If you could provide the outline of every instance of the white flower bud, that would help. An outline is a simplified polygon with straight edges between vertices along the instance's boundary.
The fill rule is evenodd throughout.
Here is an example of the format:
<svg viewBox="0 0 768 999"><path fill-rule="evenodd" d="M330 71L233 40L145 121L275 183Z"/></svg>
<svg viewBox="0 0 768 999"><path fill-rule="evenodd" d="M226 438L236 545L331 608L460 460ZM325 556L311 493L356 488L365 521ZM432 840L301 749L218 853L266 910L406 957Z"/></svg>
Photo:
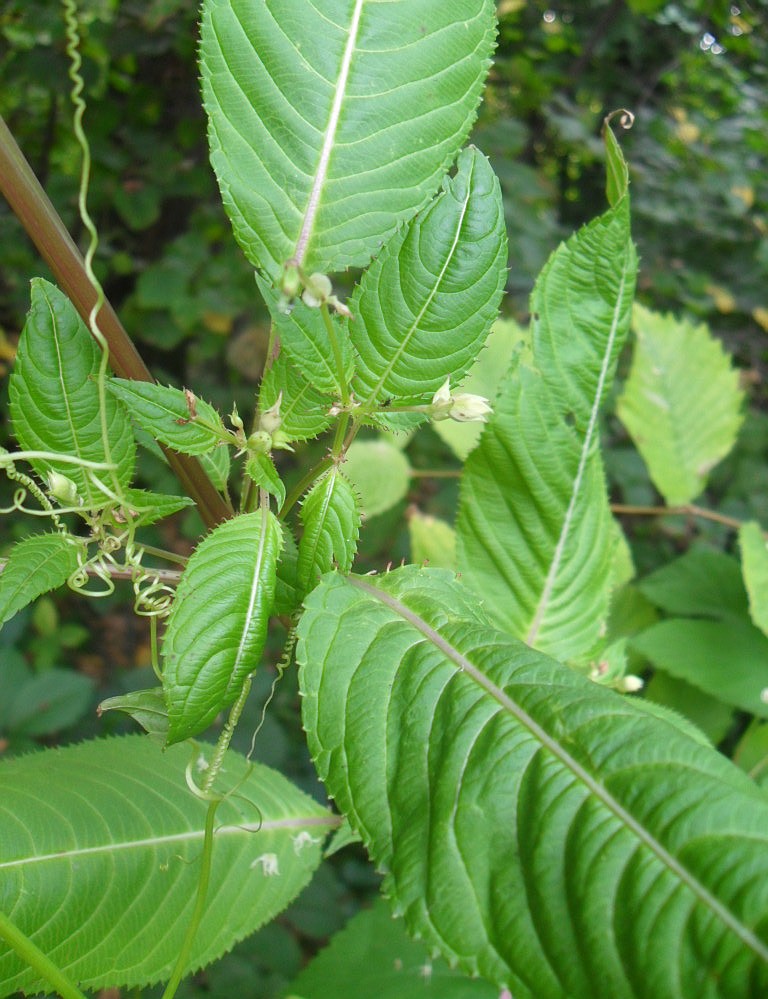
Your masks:
<svg viewBox="0 0 768 999"><path fill-rule="evenodd" d="M280 410L282 399L282 390L272 407L262 413L259 419L259 429L271 435L280 428L282 421L280 414Z"/></svg>
<svg viewBox="0 0 768 999"><path fill-rule="evenodd" d="M329 299L332 294L332 285L330 280L325 274L319 273L314 273L306 279L305 288L301 298L308 307L318 307Z"/></svg>
<svg viewBox="0 0 768 999"><path fill-rule="evenodd" d="M433 396L431 403L430 413L432 420L444 420L450 417L450 411L452 404L452 398L450 392L450 378L448 378Z"/></svg>
<svg viewBox="0 0 768 999"><path fill-rule="evenodd" d="M471 422L475 421L486 422L486 418L492 411L487 398L477 395L466 393L460 393L452 398L452 405L448 414L450 418L458 422Z"/></svg>
<svg viewBox="0 0 768 999"><path fill-rule="evenodd" d="M639 677L633 674L629 674L617 680L616 689L623 693L635 693L642 689L644 685L644 681Z"/></svg>

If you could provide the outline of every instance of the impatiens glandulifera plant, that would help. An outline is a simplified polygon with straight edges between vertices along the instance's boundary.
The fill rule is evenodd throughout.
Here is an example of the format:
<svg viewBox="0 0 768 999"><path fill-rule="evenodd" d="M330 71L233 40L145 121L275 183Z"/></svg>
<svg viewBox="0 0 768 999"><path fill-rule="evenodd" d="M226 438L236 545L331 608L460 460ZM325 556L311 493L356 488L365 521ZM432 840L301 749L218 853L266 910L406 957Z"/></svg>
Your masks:
<svg viewBox="0 0 768 999"><path fill-rule="evenodd" d="M485 156L467 142L495 41L494 5L488 0L266 0L203 0L200 63L213 166L232 225L272 316L272 344L249 428L235 409L227 420L194 393L156 384L138 366L92 275L93 241L83 264L73 255L7 135L2 138L7 192L68 293L37 279L10 384L10 417L19 449L0 456L15 491L12 509L50 523L13 546L0 574L0 620L5 622L37 596L65 584L87 596L131 582L136 612L151 620L158 686L104 702L102 710L126 710L150 733L34 753L0 764L0 982L3 994L54 989L67 999L104 986L140 987L165 980L170 998L183 975L212 961L287 906L318 868L327 834L339 829L335 846L360 838L381 873L389 910L438 958L442 995L558 999L743 999L768 995L768 798L683 717L622 693L636 688L615 614L616 598L632 575L631 560L609 504L600 449L600 419L630 327L637 262L631 239L627 167L606 120L607 210L554 252L532 292L530 329L511 336L509 350L489 341L506 278L506 237L499 185ZM441 544L448 569L417 562L376 576L353 574L362 502L349 470L365 456L359 430L410 431L429 421L486 422L479 438L456 446L466 455L456 527ZM296 656L308 748L337 811L312 800L280 774L236 755L228 746L262 660L271 618L288 626L281 670ZM646 439L637 443L673 504L689 504L737 432L740 398L726 361L721 433L702 433L696 460L687 472ZM355 993L360 941L372 937L366 914L294 986L307 999ZM144 527L196 501L210 529L187 562L141 542ZM133 486L135 438L164 446L189 489L189 496L162 495ZM413 944L377 909L375 943L393 956L366 994L399 998L424 982L396 961ZM633 436L649 424L646 357L655 321L640 313L638 353L619 410ZM764 626L765 548L757 524L742 532L755 630ZM327 433L328 453L287 490L272 454ZM486 395L459 386L479 372L485 343L507 355ZM77 131L83 137L75 16L66 2ZM353 266L363 273L345 302L333 278ZM758 673L743 680L757 703L766 684ZM224 715L216 745L194 741ZM149 556L171 559L168 569L145 566ZM81 207L86 226L87 144Z"/></svg>

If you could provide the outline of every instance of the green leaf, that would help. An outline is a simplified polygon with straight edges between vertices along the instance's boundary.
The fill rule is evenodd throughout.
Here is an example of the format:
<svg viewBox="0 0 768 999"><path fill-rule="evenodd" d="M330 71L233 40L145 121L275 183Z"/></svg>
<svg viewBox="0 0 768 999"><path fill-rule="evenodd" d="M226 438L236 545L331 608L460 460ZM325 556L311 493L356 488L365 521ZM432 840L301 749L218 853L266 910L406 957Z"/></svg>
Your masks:
<svg viewBox="0 0 768 999"><path fill-rule="evenodd" d="M714 744L719 743L728 732L733 721L733 709L685 681L676 678L664 672L656 672L644 692L650 702L661 705L680 714L694 724Z"/></svg>
<svg viewBox="0 0 768 999"><path fill-rule="evenodd" d="M286 490L272 459L269 455L260 453L250 456L246 464L246 473L256 485L262 488L270 495L276 497L278 511L285 501Z"/></svg>
<svg viewBox="0 0 768 999"><path fill-rule="evenodd" d="M411 556L411 561L415 563L427 564L437 568L456 569L456 538L454 529L443 520L416 510L408 516L408 522Z"/></svg>
<svg viewBox="0 0 768 999"><path fill-rule="evenodd" d="M303 999L356 999L425 999L425 995L448 999L499 999L499 990L487 982L469 979L449 968L445 961L431 958L425 945L409 939L402 921L395 921L384 900L378 900L370 910L358 913L318 956L314 958L291 985L287 999L299 996Z"/></svg>
<svg viewBox="0 0 768 999"><path fill-rule="evenodd" d="M211 159L236 236L249 260L276 281L286 260L293 260L306 271L332 272L366 264L398 224L424 205L470 131L495 39L494 5L487 0L411 0L407 5L331 0L320 8L304 0L204 0L200 52L204 103L208 115Z"/></svg>
<svg viewBox="0 0 768 999"><path fill-rule="evenodd" d="M167 705L162 687L155 687L147 689L137 690L102 700L98 707L98 715L114 710L122 711L129 715L151 736L165 745L167 739L169 726Z"/></svg>
<svg viewBox="0 0 768 999"><path fill-rule="evenodd" d="M340 395L342 390L334 360L334 356L322 315L318 308L310 308L300 300L281 308L281 294L257 275L257 283L269 309L281 348L308 382L321 392ZM352 376L354 362L349 339L336 318L331 315L331 321L336 329L343 369L348 381Z"/></svg>
<svg viewBox="0 0 768 999"><path fill-rule="evenodd" d="M727 760L656 717L519 642L487 627L474 595L445 572L408 567L378 579L329 576L310 595L300 624L298 653L304 724L319 774L385 875L385 889L410 929L467 973L478 973L522 999L611 999L643 995L668 998L759 996L768 989L768 883L763 874L768 853L768 798Z"/></svg>
<svg viewBox="0 0 768 999"><path fill-rule="evenodd" d="M274 516L264 509L254 513L236 517L215 528L200 544L190 559L180 582L163 641L163 685L169 710L169 744L191 737L208 726L218 713L236 700L248 675L257 668L265 643L269 616L273 608L277 560L282 544L281 527Z"/></svg>
<svg viewBox="0 0 768 999"><path fill-rule="evenodd" d="M606 150L607 173L606 194L609 205L614 206L627 194L629 183L629 171L620 146L611 127L611 120L618 115L620 123L624 128L629 128L633 122L632 116L625 111L620 110L608 116L604 121L602 132Z"/></svg>
<svg viewBox="0 0 768 999"><path fill-rule="evenodd" d="M500 319L495 322L482 350L466 376L457 387L459 392L475 394L493 401L503 377L510 367L515 351L523 345L527 333L512 319ZM432 423L432 428L460 460L464 461L479 441L483 427L483 423L473 422L463 423L448 419Z"/></svg>
<svg viewBox="0 0 768 999"><path fill-rule="evenodd" d="M177 496L152 492L147 490L130 488L123 491L124 506L136 516L136 526L146 526L168 517L181 510L194 505L195 500L186 496Z"/></svg>
<svg viewBox="0 0 768 999"><path fill-rule="evenodd" d="M442 192L429 207L394 236L364 275L348 306L355 318L348 323L349 335L359 357L354 390L358 399L381 403L390 397L417 398L434 394L449 376L458 382L479 353L497 313L506 278L506 232L499 184L486 158L472 146L460 153L455 177L445 179Z"/></svg>
<svg viewBox="0 0 768 999"><path fill-rule="evenodd" d="M172 387L126 379L112 378L107 384L111 393L124 402L137 423L157 440L176 451L191 455L202 455L214 449L220 442L225 429L220 416L212 406L202 400L192 397L195 417L190 406L190 400L185 392Z"/></svg>
<svg viewBox="0 0 768 999"><path fill-rule="evenodd" d="M631 639L632 647L657 668L692 684L720 701L762 717L768 717L768 638L748 621L739 621L734 619L714 620L686 618L674 618L661 621Z"/></svg>
<svg viewBox="0 0 768 999"><path fill-rule="evenodd" d="M299 545L297 572L297 583L304 593L314 587L319 576L336 566L343 572L350 572L356 550L359 533L360 517L356 495L350 483L340 471L335 465L326 475L313 486L303 501L301 515L304 530Z"/></svg>
<svg viewBox="0 0 768 999"><path fill-rule="evenodd" d="M102 439L97 380L101 357L99 348L73 306L62 292L45 280L36 278L31 283L31 307L19 342L14 369L9 382L10 411L16 438L24 450L43 450L96 462L106 461ZM125 487L132 479L135 457L135 446L127 412L117 400L107 397L106 416L111 456L117 467L115 474L120 484ZM38 460L32 463L41 475L51 469L72 479L87 509L97 509L106 505L106 496L92 484L91 473L72 463ZM94 474L111 486L110 473L102 469Z"/></svg>
<svg viewBox="0 0 768 999"><path fill-rule="evenodd" d="M327 414L334 400L330 395L320 392L310 381L306 379L285 354L281 353L265 373L259 393L259 409L262 413L273 406L282 392L282 399L280 411L281 421L280 429L290 441L301 441L311 439L325 431L331 425L331 417Z"/></svg>
<svg viewBox="0 0 768 999"><path fill-rule="evenodd" d="M298 582L298 547L290 529L283 525L283 534L284 546L277 564L276 585L273 612L276 616L290 616L294 614L301 602L303 594Z"/></svg>
<svg viewBox="0 0 768 999"><path fill-rule="evenodd" d="M203 468L218 491L226 494L231 463L229 447L218 447L211 451L198 457Z"/></svg>
<svg viewBox="0 0 768 999"><path fill-rule="evenodd" d="M734 762L749 774L763 789L768 788L768 724L764 721L753 720L739 742L734 754Z"/></svg>
<svg viewBox="0 0 768 999"><path fill-rule="evenodd" d="M462 478L457 533L458 567L481 596L496 626L565 661L575 661L593 651L602 634L610 598L615 540L602 467L598 454L569 426L552 418L557 408L539 376L525 367L518 368L501 387L492 416L475 451L468 458Z"/></svg>
<svg viewBox="0 0 768 999"><path fill-rule="evenodd" d="M749 522L742 525L739 530L739 542L741 551L743 579L749 596L750 615L755 625L768 635L768 548L762 529L757 522Z"/></svg>
<svg viewBox="0 0 768 999"><path fill-rule="evenodd" d="M190 793L185 782L189 748L176 746L164 752L143 735L85 743L61 750L50 750L0 762L2 838L0 844L4 910L14 923L85 989L144 986L168 977L193 912L207 805ZM189 971L206 965L282 910L307 882L320 860L320 842L329 814L277 773L229 752L222 775L223 791L232 790L219 805L213 851L212 886L193 948ZM0 942L0 994L45 992L45 984Z"/></svg>
<svg viewBox="0 0 768 999"><path fill-rule="evenodd" d="M765 717L768 713L768 639L750 620L748 601L737 560L721 552L699 546L691 549L683 556L642 580L637 585L644 596L661 609L676 616L653 624L632 638L633 649L652 663L655 667L692 684L722 702Z"/></svg>
<svg viewBox="0 0 768 999"><path fill-rule="evenodd" d="M392 508L406 496L410 482L411 469L407 458L399 448L385 439L354 441L347 452L344 470L358 492L362 511L366 517L373 517Z"/></svg>
<svg viewBox="0 0 768 999"><path fill-rule="evenodd" d="M553 254L536 283L532 297L531 361L521 355L499 390L492 415L475 450L469 456L462 479L457 538L459 568L482 597L497 626L564 661L581 662L593 652L603 632L613 580L612 562L615 539L599 451L599 413L611 386L617 360L627 334L637 261L629 230L629 205L626 197L571 238Z"/></svg>
<svg viewBox="0 0 768 999"><path fill-rule="evenodd" d="M732 448L743 419L741 410L744 394L739 388L738 373L720 344L703 324L697 325L636 306L633 325L637 335L630 374L617 406L617 413L629 432L647 465L652 481L670 505L690 503L704 490L709 472Z"/></svg>
<svg viewBox="0 0 768 999"><path fill-rule="evenodd" d="M78 567L78 546L70 539L60 534L50 533L32 536L16 543L11 550L4 568L0 574L0 625L4 624L20 610L41 595L65 584L69 577Z"/></svg>
<svg viewBox="0 0 768 999"><path fill-rule="evenodd" d="M670 614L720 618L731 616L746 621L748 610L747 598L738 561L722 552L698 544L683 555L639 581L637 586L644 596L656 606Z"/></svg>
<svg viewBox="0 0 768 999"><path fill-rule="evenodd" d="M568 422L574 424L587 442L593 443L593 424L610 391L617 363L629 330L637 267L637 257L630 235L629 199L625 197L614 207L581 229L552 255L537 279L531 299L533 361Z"/></svg>

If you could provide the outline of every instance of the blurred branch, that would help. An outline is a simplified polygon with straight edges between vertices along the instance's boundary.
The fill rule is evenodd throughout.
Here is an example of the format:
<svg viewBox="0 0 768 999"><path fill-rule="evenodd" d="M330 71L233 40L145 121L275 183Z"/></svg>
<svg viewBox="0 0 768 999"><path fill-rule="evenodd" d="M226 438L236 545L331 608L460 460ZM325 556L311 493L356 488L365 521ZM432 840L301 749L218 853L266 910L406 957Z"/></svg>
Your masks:
<svg viewBox="0 0 768 999"><path fill-rule="evenodd" d="M53 273L59 286L67 295L87 325L90 311L96 299L96 294L87 277L82 257L58 214L37 179L2 117L0 117L0 190ZM166 450L167 460L189 496L194 499L205 523L210 528L232 516L232 510L219 494L197 459ZM99 325L109 345L111 368L121 377L150 382L154 380L109 302L105 302L98 316Z"/></svg>

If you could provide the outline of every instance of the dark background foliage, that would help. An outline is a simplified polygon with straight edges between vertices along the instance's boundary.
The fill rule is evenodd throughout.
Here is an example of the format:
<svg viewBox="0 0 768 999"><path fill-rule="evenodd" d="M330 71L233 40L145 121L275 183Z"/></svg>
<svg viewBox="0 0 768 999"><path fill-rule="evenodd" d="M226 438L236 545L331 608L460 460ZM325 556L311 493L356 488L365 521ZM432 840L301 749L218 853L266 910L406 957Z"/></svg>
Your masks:
<svg viewBox="0 0 768 999"><path fill-rule="evenodd" d="M645 304L707 321L736 357L750 391L751 409L737 451L714 473L707 502L738 517L755 516L768 523L766 380L768 352L768 26L762 1L576 0L550 3L501 0L498 52L473 140L491 157L503 187L510 240L510 269L505 312L525 322L528 295L537 273L558 242L604 209L604 160L599 128L605 115L621 106L635 112L635 126L621 138L631 170L635 238L641 255L640 298ZM265 315L249 268L233 241L208 162L196 67L197 4L182 0L81 0L87 107L85 125L94 158L89 204L101 236L96 268L108 294L158 379L190 387L228 413L234 398L242 414L251 412L266 345ZM39 743L103 732L120 723L94 719L94 703L113 692L147 685L148 637L118 597L97 603L57 595L44 598L0 632L0 752L19 752ZM0 1L0 110L76 240L83 236L76 205L80 158L73 136L61 11L52 0ZM362 857L346 851L337 862L325 865L309 890L283 917L187 988L186 994L276 996L304 961L354 911L376 880ZM29 278L47 272L14 216L0 203L0 377L7 373L28 304ZM402 514L407 502L450 519L456 483L418 478L404 503L366 525L361 564L378 567L409 554ZM297 720L295 679L287 672L257 741L257 756L310 788L314 782ZM694 532L727 549L734 537L726 528L666 519L626 523L639 569L650 570L686 548ZM635 503L657 502L648 476L617 422L606 424L607 468L615 499ZM457 467L439 438L426 430L411 447L411 464L424 468ZM157 534L156 543L188 551L200 524L189 514ZM241 726L244 751L275 673L264 672L250 715ZM142 472L158 488L175 488L163 464L145 454ZM6 520L0 529L0 551L29 528ZM1 379L0 406L5 411L5 378ZM274 659L283 636L275 634Z"/></svg>

